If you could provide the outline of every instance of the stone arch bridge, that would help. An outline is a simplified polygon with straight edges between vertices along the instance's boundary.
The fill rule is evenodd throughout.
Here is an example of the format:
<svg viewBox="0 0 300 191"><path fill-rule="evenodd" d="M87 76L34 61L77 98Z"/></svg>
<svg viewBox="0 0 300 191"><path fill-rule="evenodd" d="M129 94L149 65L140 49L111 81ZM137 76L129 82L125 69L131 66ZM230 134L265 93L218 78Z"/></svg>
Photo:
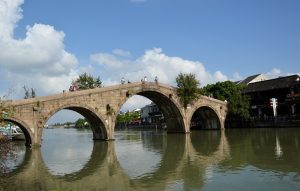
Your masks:
<svg viewBox="0 0 300 191"><path fill-rule="evenodd" d="M141 95L153 101L159 108L163 114L166 121L168 132L173 132L190 133L191 119L195 116L200 119L201 125L207 128L216 128L223 129L227 111L227 104L225 102L204 96L200 96L198 100L191 104L186 108L183 107L176 93L176 88L160 83L148 82L142 83L137 83L123 84L73 92L66 92L59 94L28 99L5 101L4 105L10 107L13 114L5 119L18 125L24 133L26 138L26 145L40 145L44 126L52 115L63 109L72 110L79 113L87 119L92 127L94 140L113 140L117 114L120 110L123 104L133 95Z"/></svg>

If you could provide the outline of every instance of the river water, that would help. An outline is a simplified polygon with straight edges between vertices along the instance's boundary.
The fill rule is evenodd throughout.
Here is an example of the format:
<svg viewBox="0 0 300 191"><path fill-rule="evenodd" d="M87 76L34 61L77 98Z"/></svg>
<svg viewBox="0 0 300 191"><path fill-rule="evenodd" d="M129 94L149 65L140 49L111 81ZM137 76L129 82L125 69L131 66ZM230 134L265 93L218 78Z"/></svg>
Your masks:
<svg viewBox="0 0 300 191"><path fill-rule="evenodd" d="M194 131L189 134L168 134L163 131L150 131L120 130L115 133L115 141L104 142L92 140L92 132L88 130L64 129L44 129L42 148L38 149L29 149L25 147L23 142L14 142L11 146L13 154L4 161L7 168L5 174L1 173L0 182L0 191L20 190L24 191L45 190L81 190L169 190L238 191L253 191L300 190L300 129L228 129L224 131Z"/></svg>

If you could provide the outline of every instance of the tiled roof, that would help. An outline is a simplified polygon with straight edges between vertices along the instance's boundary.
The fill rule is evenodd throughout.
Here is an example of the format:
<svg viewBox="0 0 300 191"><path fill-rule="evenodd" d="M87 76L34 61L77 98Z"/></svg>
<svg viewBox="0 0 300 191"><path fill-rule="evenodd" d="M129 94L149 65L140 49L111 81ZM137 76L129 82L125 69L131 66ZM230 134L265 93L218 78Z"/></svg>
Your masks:
<svg viewBox="0 0 300 191"><path fill-rule="evenodd" d="M281 77L273 79L267 80L262 81L248 84L249 85L245 88L244 93L258 92L262 91L266 91L270 90L279 89L288 88L292 86L296 83L300 83L299 76L300 75L290 75L292 76ZM298 82L297 80L298 78Z"/></svg>
<svg viewBox="0 0 300 191"><path fill-rule="evenodd" d="M250 76L245 79L238 82L236 83L241 84L248 85L249 83L250 82L254 79L260 75L262 74L255 74L257 75Z"/></svg>

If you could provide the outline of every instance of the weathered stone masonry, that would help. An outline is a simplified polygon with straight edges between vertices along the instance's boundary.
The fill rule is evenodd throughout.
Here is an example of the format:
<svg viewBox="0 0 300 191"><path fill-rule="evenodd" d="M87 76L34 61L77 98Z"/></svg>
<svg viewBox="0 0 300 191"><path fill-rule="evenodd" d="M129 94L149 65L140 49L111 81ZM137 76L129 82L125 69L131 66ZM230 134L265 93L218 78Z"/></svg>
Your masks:
<svg viewBox="0 0 300 191"><path fill-rule="evenodd" d="M203 109L202 114L206 121L204 125L214 125L216 122L220 128L224 128L224 124L227 111L227 105L225 102L204 96L202 96L195 102L185 109L179 100L176 94L176 88L159 83L145 82L147 83L135 83L112 86L74 92L66 92L54 95L22 100L12 100L5 103L13 108L13 115L5 120L16 123L25 133L27 145L41 145L41 139L44 126L50 117L60 110L65 109L72 110L81 114L90 122L93 132L93 138L96 140L114 140L114 131L117 114L125 102L133 95L140 95L148 98L157 104L166 119L167 127L167 132L179 132L186 133L190 132L190 126L192 117L195 112ZM211 116L216 117L213 120Z"/></svg>

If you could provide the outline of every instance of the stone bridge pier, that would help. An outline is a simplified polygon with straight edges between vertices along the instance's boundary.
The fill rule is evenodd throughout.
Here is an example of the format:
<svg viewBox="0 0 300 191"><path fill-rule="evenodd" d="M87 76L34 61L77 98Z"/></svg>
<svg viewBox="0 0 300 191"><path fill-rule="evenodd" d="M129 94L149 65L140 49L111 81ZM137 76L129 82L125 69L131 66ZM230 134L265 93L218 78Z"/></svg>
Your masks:
<svg viewBox="0 0 300 191"><path fill-rule="evenodd" d="M143 96L151 100L157 105L164 116L166 123L168 132L173 133L189 133L194 118L202 122L198 125L208 128L212 128L223 129L227 111L227 105L225 102L204 96L200 96L198 100L191 104L186 108L183 107L176 93L176 88L166 85L158 83L147 82L145 83L136 83L117 85L74 92L66 92L59 94L48 96L38 97L30 99L8 101L4 103L7 107L11 108L12 114L4 120L12 122L21 128L25 135L27 145L40 145L44 127L49 119L57 112L63 109L75 111L85 117L90 124L93 132L93 139L98 140L114 140L114 133L117 115L125 102L134 95L138 95Z"/></svg>

